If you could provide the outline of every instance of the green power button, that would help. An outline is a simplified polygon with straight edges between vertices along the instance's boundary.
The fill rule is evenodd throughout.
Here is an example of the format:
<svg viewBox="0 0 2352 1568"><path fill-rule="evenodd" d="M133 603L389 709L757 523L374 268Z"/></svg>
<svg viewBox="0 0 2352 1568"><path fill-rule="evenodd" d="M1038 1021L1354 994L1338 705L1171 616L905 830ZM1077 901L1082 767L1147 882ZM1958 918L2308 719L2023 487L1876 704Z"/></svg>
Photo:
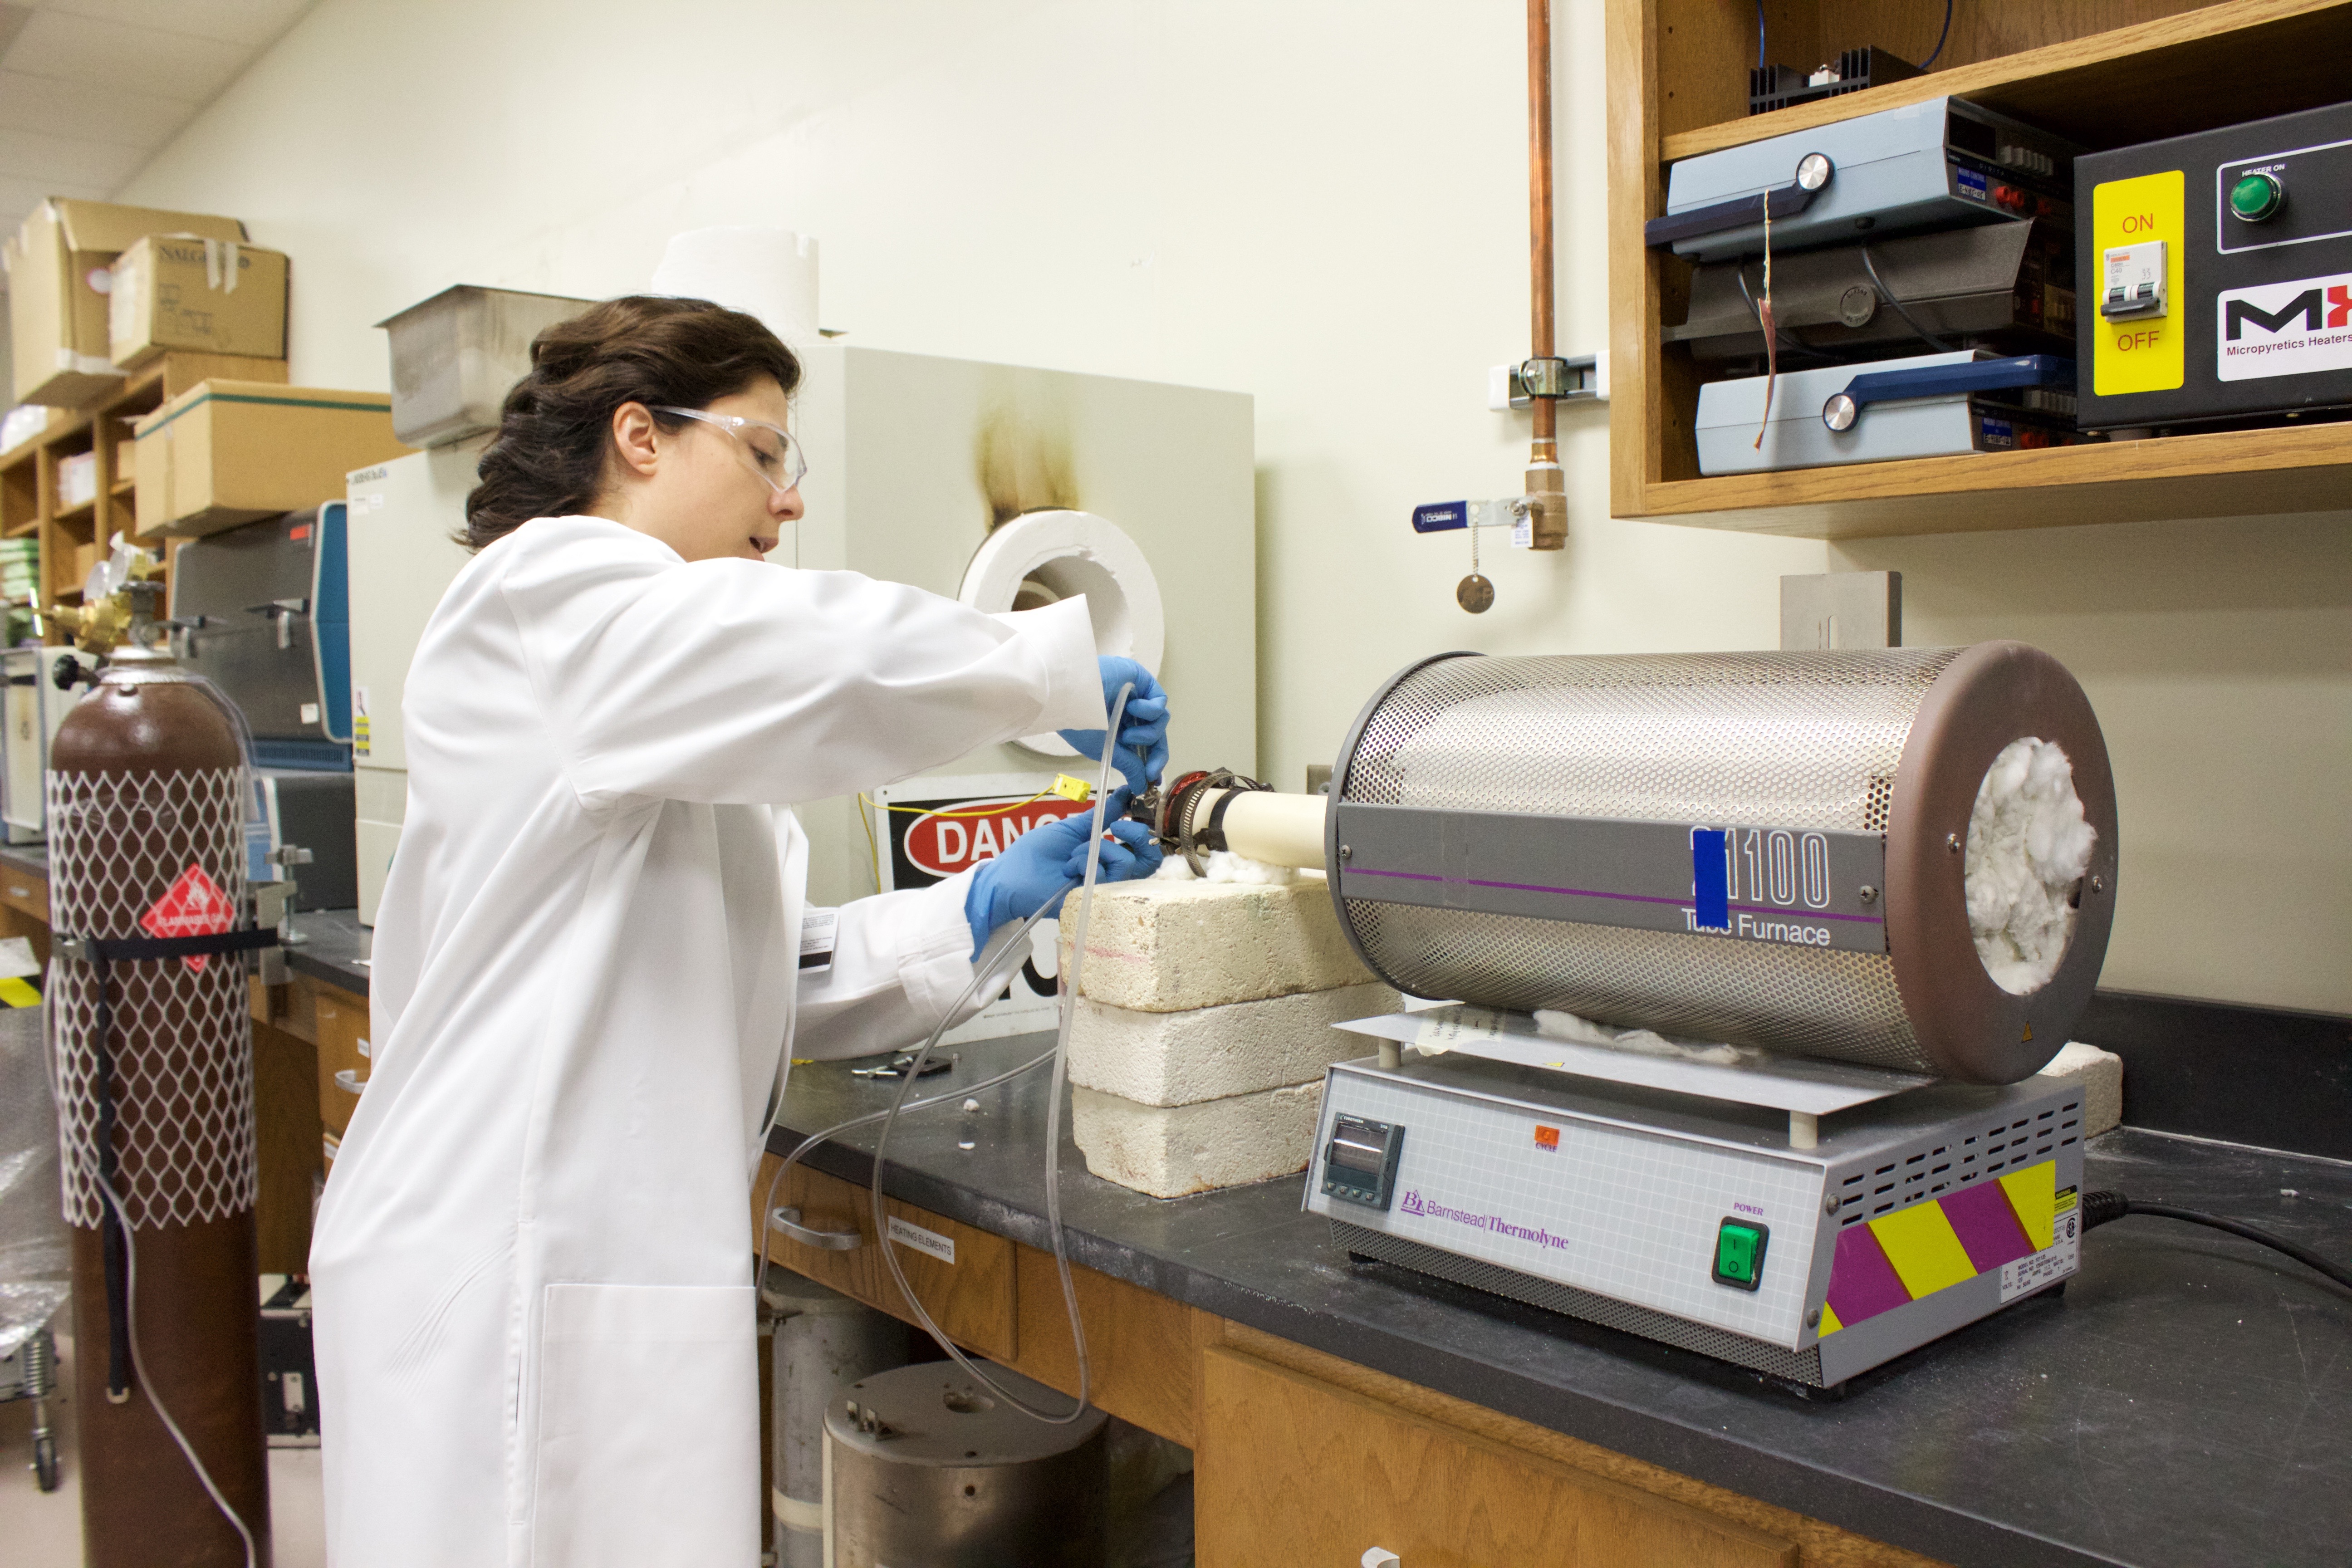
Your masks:
<svg viewBox="0 0 2352 1568"><path fill-rule="evenodd" d="M2263 222L2274 216L2284 204L2285 195L2282 182L2273 173L2252 172L2242 175L2231 185L2228 200L2231 215L2244 222Z"/></svg>
<svg viewBox="0 0 2352 1568"><path fill-rule="evenodd" d="M1769 1236L1769 1226L1725 1217L1719 1226L1712 1276L1717 1283L1751 1291L1758 1289Z"/></svg>

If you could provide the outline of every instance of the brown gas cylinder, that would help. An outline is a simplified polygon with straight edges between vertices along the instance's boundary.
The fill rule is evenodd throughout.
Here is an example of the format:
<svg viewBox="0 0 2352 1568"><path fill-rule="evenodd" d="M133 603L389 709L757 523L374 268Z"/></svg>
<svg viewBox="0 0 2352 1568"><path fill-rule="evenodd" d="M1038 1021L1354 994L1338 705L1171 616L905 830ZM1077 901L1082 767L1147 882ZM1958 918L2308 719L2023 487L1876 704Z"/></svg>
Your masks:
<svg viewBox="0 0 2352 1568"><path fill-rule="evenodd" d="M58 1065L65 1213L71 1230L79 1438L86 1561L93 1568L243 1568L247 1548L166 1428L159 1401L253 1537L257 1564L270 1563L266 1459L257 1352L256 1153L251 1037L245 967L236 954L126 961L72 956L73 941L186 937L228 931L244 903L246 766L234 721L219 700L157 652L127 647L63 721L53 744L47 782L52 926L58 939L48 989Z"/></svg>

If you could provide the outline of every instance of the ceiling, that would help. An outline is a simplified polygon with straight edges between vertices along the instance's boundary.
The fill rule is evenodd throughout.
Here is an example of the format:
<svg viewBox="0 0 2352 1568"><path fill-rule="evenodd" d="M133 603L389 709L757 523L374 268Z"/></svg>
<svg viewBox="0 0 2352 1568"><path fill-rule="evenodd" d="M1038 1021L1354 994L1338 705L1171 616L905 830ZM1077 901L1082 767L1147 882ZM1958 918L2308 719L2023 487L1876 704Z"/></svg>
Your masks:
<svg viewBox="0 0 2352 1568"><path fill-rule="evenodd" d="M46 196L109 198L305 13L316 0L29 0L29 4L0 4L0 233L13 234L27 214Z"/></svg>

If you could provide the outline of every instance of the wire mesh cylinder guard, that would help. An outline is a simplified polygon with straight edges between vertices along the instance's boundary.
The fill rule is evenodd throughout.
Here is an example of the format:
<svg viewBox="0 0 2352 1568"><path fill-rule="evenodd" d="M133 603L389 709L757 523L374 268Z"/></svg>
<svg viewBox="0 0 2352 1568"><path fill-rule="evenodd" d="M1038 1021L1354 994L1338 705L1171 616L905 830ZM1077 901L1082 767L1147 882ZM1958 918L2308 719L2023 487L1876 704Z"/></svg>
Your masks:
<svg viewBox="0 0 2352 1568"><path fill-rule="evenodd" d="M1364 709L1336 764L1328 865L1343 924L1370 968L1405 992L1525 1010L1553 1008L1673 1034L1998 1084L2029 1077L2063 1044L2097 980L2116 892L2116 826L2113 781L2097 721L2074 678L2050 656L2012 641L1957 648L1597 657L1441 657L1402 671ZM1881 837L1885 885L1863 891L1884 921L1884 951L1866 952L1503 912L1402 900L1343 861L1340 840L1352 802L1466 816L1483 813ZM1968 922L1963 854L1979 785L2004 745L2029 735L2061 745L2096 843L2065 953L2049 981L2021 995L1995 984L1977 952Z"/></svg>
<svg viewBox="0 0 2352 1568"><path fill-rule="evenodd" d="M245 1549L173 1443L155 1408L160 1401L267 1552L265 1441L258 1402L254 1212L257 1191L251 1041L246 970L234 955L110 962L68 956L63 939L133 940L226 931L243 906L245 763L232 720L205 689L165 665L124 662L109 670L60 725L47 781L53 927L61 938L48 988L58 1079L65 1215L72 1228L86 1561L100 1568L162 1562L243 1563ZM136 1326L137 1374L129 1353Z"/></svg>

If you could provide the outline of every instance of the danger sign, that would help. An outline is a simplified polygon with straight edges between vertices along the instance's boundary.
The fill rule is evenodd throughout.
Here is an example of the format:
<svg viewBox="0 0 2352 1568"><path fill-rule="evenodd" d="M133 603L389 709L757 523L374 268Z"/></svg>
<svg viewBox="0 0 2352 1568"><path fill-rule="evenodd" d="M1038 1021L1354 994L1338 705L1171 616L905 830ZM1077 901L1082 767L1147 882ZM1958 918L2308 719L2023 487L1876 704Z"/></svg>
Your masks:
<svg viewBox="0 0 2352 1568"><path fill-rule="evenodd" d="M216 934L230 930L234 923L235 909L230 900L197 864L191 863L158 900L140 918L140 927L156 939ZM193 955L182 960L191 970L201 971L208 961L205 955Z"/></svg>
<svg viewBox="0 0 2352 1568"><path fill-rule="evenodd" d="M901 809L893 809L890 837L895 887L916 887L949 878L1008 850L1020 837L1038 826L1092 809L1090 805L1049 795L1036 800L1026 795L900 803Z"/></svg>

